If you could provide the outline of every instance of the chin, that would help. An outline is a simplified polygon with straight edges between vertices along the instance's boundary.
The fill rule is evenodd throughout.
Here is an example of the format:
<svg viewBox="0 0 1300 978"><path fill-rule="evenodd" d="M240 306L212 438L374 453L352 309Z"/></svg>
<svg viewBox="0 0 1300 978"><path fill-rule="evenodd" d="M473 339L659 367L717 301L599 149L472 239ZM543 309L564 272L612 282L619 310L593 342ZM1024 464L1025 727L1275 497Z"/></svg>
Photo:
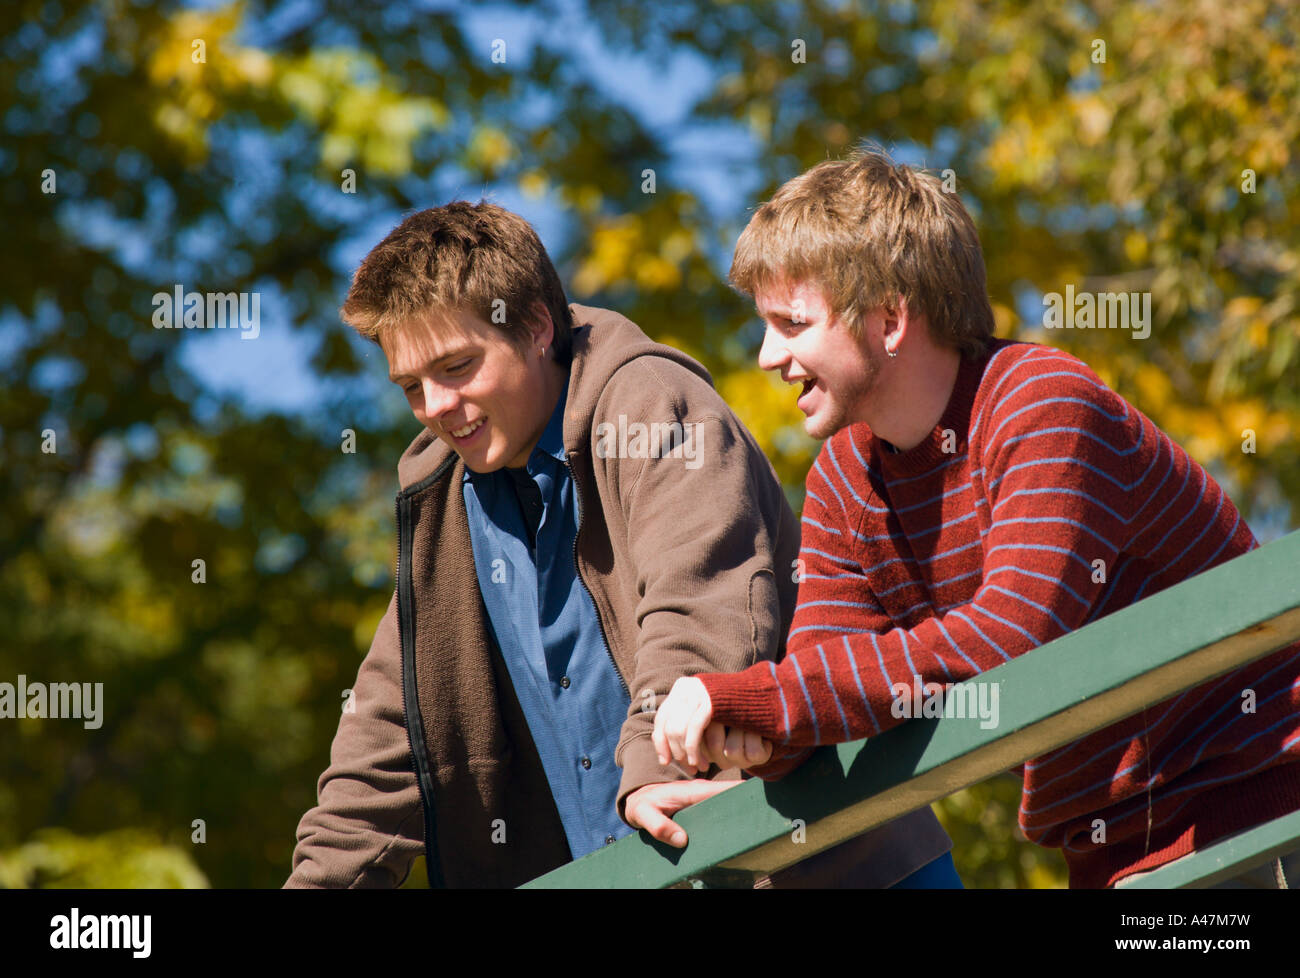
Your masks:
<svg viewBox="0 0 1300 978"><path fill-rule="evenodd" d="M823 417L815 415L806 419L804 425L805 431L808 436L817 440L825 440L831 437L845 426L843 422L832 416Z"/></svg>
<svg viewBox="0 0 1300 978"><path fill-rule="evenodd" d="M478 474L487 474L500 467L498 463L494 465L489 454L481 455L463 453L452 446L453 451L457 454L468 469Z"/></svg>

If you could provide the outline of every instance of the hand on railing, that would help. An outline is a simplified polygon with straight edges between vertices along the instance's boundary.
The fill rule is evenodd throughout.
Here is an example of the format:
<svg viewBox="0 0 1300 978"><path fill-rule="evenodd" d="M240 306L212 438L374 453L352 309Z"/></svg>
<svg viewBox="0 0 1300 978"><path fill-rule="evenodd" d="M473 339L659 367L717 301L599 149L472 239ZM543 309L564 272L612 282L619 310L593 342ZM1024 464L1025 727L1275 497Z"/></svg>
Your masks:
<svg viewBox="0 0 1300 978"><path fill-rule="evenodd" d="M750 768L766 763L772 756L772 744L758 734L712 721L712 707L708 693L703 683L695 677L683 677L676 681L668 697L658 708L652 738L661 766L677 760L690 774L705 770L713 763L722 768Z"/></svg>
<svg viewBox="0 0 1300 978"><path fill-rule="evenodd" d="M669 817L682 809L705 800L722 791L744 782L737 780L699 780L647 784L628 795L625 805L626 817L630 825L644 829L660 841L678 848L684 848L688 840L686 832Z"/></svg>

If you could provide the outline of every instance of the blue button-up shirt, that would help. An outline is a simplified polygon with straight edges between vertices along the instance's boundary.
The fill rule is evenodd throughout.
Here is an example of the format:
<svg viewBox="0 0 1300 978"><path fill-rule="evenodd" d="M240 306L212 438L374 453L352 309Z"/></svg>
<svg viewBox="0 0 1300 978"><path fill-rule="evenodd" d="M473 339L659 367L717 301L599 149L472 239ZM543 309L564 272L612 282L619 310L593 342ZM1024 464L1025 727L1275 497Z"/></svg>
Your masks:
<svg viewBox="0 0 1300 978"><path fill-rule="evenodd" d="M564 391L524 469L483 474L467 471L463 488L477 578L493 631L539 754L575 860L632 831L618 816L615 806L620 773L613 756L631 700L604 642L593 601L577 573L575 545L580 516L575 486L567 466L561 431L568 390Z"/></svg>

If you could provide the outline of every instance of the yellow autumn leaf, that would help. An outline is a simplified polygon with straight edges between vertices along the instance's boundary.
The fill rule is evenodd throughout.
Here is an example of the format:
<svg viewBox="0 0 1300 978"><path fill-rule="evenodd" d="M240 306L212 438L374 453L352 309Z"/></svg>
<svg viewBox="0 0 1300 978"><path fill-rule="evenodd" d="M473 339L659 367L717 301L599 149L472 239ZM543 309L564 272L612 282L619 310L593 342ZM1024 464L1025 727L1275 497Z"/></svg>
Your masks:
<svg viewBox="0 0 1300 978"><path fill-rule="evenodd" d="M606 288L629 277L631 260L639 241L638 223L635 217L628 216L621 218L608 220L590 233L588 255L580 265L573 278L572 287L576 294L586 296Z"/></svg>
<svg viewBox="0 0 1300 978"><path fill-rule="evenodd" d="M1173 387L1165 371L1152 364L1144 363L1137 369L1135 382L1142 399L1142 412L1149 414L1162 411L1173 395Z"/></svg>
<svg viewBox="0 0 1300 978"><path fill-rule="evenodd" d="M1148 252L1148 244L1147 237L1139 231L1133 230L1126 234L1124 240L1124 249L1126 257L1135 265L1139 265L1147 260Z"/></svg>
<svg viewBox="0 0 1300 978"><path fill-rule="evenodd" d="M1094 145L1101 141L1110 130L1113 110L1103 99L1094 94L1077 99L1073 105L1076 121L1085 145Z"/></svg>
<svg viewBox="0 0 1300 978"><path fill-rule="evenodd" d="M471 165L490 171L498 169L514 157L514 149L506 133L494 126L480 126L475 131L469 142L466 155Z"/></svg>
<svg viewBox="0 0 1300 978"><path fill-rule="evenodd" d="M531 170L519 176L518 184L520 191L526 196L534 199L542 197L546 193L548 185L545 175L537 170Z"/></svg>
<svg viewBox="0 0 1300 978"><path fill-rule="evenodd" d="M653 291L659 291L675 288L680 284L681 276L677 265L653 254L639 253L632 261L635 282L641 288Z"/></svg>

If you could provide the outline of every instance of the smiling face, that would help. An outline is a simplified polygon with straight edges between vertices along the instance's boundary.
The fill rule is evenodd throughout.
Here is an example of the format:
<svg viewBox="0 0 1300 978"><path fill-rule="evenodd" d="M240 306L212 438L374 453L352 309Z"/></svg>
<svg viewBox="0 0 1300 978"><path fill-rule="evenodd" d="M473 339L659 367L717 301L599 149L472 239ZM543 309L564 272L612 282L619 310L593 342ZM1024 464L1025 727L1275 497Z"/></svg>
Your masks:
<svg viewBox="0 0 1300 978"><path fill-rule="evenodd" d="M488 473L506 466L522 468L543 433L558 398L563 371L549 355L541 355L542 348L550 345L552 330L548 314L531 330L529 345L523 351L500 330L470 312L450 311L414 317L382 341L393 381L402 387L415 418L453 449L473 472Z"/></svg>
<svg viewBox="0 0 1300 978"><path fill-rule="evenodd" d="M802 385L797 405L805 415L804 427L809 436L822 441L850 423L864 420L871 396L878 386L880 363L866 348L866 342L851 335L844 324L831 315L820 289L803 283L792 286L782 283L759 289L755 294L756 309L767 326L758 362L763 370L779 370L783 380Z"/></svg>

